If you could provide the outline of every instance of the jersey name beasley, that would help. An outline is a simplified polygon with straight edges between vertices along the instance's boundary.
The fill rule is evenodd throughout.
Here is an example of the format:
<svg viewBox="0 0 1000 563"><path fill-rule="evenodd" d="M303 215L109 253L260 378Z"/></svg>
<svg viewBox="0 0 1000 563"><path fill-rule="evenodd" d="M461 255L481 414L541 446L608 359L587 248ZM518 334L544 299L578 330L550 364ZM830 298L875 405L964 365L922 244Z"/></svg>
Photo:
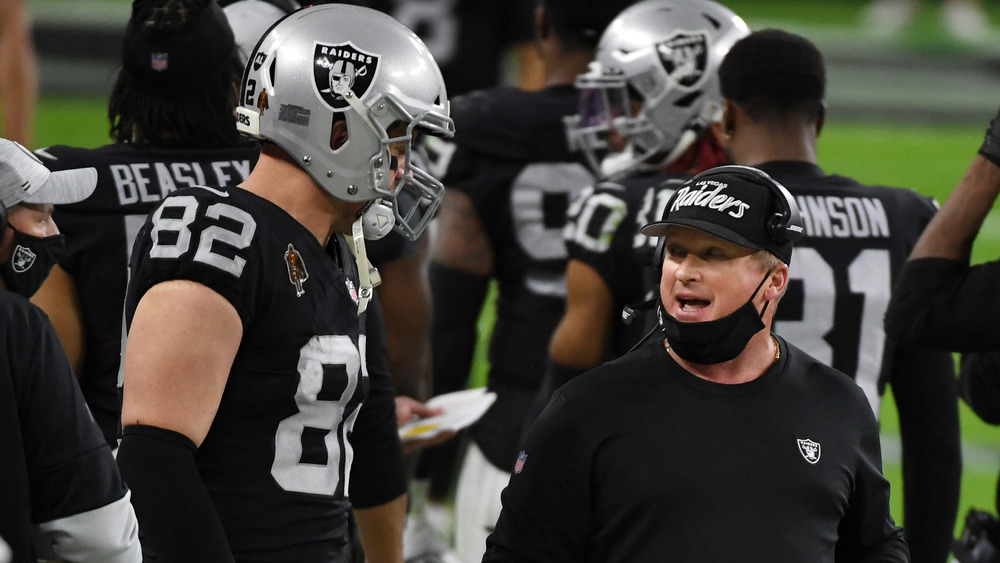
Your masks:
<svg viewBox="0 0 1000 563"><path fill-rule="evenodd" d="M53 217L66 238L66 252L59 264L72 278L78 293L84 323L85 351L78 375L84 396L109 445L116 448L120 418L120 402L117 385L121 347L122 309L126 288L129 257L137 233L147 216L165 196L177 189L199 185L235 185L244 180L257 160L259 147L255 142L233 147L184 149L139 147L128 144L116 144L90 149L54 145L35 152L51 171L93 166L98 171L98 185L92 196L81 202L57 206Z"/></svg>
<svg viewBox="0 0 1000 563"><path fill-rule="evenodd" d="M281 560L333 560L343 545L347 523L349 478L353 452L348 438L368 390L363 323L357 318L357 270L346 241L339 234L326 251L309 231L273 203L241 189L201 187L179 190L165 199L142 226L134 249L125 315L129 325L142 295L158 282L179 278L200 283L224 296L240 315L244 332L215 419L197 455L198 467L225 528L235 556L266 557L265 552Z"/></svg>

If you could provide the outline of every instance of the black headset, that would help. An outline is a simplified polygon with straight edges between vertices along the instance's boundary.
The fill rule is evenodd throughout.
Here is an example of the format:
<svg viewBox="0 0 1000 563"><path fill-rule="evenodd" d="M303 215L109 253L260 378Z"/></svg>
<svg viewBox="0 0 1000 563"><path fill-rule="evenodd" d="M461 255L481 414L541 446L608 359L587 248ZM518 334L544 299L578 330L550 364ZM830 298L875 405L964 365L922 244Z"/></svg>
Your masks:
<svg viewBox="0 0 1000 563"><path fill-rule="evenodd" d="M692 183L721 174L738 176L746 180L769 189L777 206L776 210L767 222L766 229L773 241L782 244L799 242L804 234L803 222L797 205L793 197L787 189L762 170L753 167L740 165L723 165L701 172L684 184ZM662 267L665 248L665 239L661 237L654 252L653 265L658 272ZM662 220L666 220L678 192L674 192L664 208Z"/></svg>
<svg viewBox="0 0 1000 563"><path fill-rule="evenodd" d="M1 200L0 203L0 242L3 238L8 224L8 219L7 208Z"/></svg>

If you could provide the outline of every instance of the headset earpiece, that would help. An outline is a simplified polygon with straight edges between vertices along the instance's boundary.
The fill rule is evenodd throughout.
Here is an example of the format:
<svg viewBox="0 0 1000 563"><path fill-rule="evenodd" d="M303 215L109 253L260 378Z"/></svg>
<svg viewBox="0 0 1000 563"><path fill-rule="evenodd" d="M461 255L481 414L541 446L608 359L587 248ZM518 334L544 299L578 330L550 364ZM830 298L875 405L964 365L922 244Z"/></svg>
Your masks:
<svg viewBox="0 0 1000 563"><path fill-rule="evenodd" d="M8 223L8 218L7 209L1 200L0 203L0 239L2 239L3 235L6 231Z"/></svg>

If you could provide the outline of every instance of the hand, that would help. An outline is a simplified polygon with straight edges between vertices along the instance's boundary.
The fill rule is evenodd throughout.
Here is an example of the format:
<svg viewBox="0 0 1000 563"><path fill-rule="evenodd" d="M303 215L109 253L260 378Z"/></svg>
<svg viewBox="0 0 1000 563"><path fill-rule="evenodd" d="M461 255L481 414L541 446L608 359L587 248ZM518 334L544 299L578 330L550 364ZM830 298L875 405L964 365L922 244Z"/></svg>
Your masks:
<svg viewBox="0 0 1000 563"><path fill-rule="evenodd" d="M408 396L399 395L395 397L397 421L397 427L401 427L405 424L417 418L425 418L438 415L444 412L442 408L432 408Z"/></svg>
<svg viewBox="0 0 1000 563"><path fill-rule="evenodd" d="M989 160L1000 167L1000 111L998 115L992 119L986 132L984 140L978 152L985 158Z"/></svg>
<svg viewBox="0 0 1000 563"><path fill-rule="evenodd" d="M443 408L432 408L410 397L401 395L395 397L396 404L397 424L399 428L414 419L426 418L444 413ZM453 431L447 431L425 439L411 439L403 442L403 453L407 455L421 449L443 443L454 437L457 433Z"/></svg>

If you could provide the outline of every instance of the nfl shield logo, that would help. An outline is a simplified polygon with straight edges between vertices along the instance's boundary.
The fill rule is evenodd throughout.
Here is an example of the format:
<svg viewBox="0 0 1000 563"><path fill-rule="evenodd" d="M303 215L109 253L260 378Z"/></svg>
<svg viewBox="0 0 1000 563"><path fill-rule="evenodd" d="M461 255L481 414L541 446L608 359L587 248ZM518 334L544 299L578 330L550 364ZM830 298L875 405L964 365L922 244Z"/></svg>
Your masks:
<svg viewBox="0 0 1000 563"><path fill-rule="evenodd" d="M819 461L821 454L821 444L820 444L809 439L797 439L798 448L800 453L808 463L815 465Z"/></svg>
<svg viewBox="0 0 1000 563"><path fill-rule="evenodd" d="M380 56L360 50L350 42L340 44L328 45L317 43L315 47L314 68L315 87L323 100L334 110L343 110L350 106L341 94L349 88L358 99L363 99L378 73Z"/></svg>
<svg viewBox="0 0 1000 563"><path fill-rule="evenodd" d="M514 467L514 473L518 474L522 471L524 464L526 461L527 455L525 451L521 451L518 455L518 457Z"/></svg>
<svg viewBox="0 0 1000 563"><path fill-rule="evenodd" d="M657 45L657 51L661 62L667 74L680 86L686 88L693 88L701 82L706 76L708 41L706 35L701 32L692 33L688 32L680 32L669 39Z"/></svg>
<svg viewBox="0 0 1000 563"><path fill-rule="evenodd" d="M156 71L161 72L167 70L168 66L168 53L162 52L155 52L151 54L151 68Z"/></svg>

